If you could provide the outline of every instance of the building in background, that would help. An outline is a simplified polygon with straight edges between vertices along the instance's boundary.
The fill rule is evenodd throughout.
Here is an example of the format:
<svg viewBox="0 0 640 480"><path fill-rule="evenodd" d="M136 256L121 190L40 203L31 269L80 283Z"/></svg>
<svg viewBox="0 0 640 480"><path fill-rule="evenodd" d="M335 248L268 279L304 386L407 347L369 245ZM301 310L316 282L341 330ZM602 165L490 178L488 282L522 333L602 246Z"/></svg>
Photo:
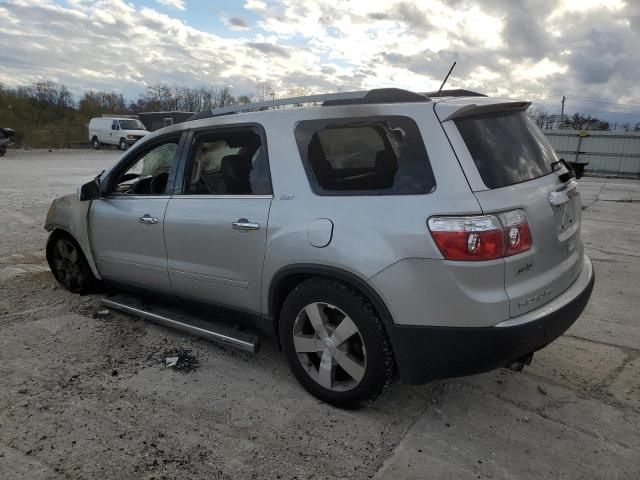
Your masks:
<svg viewBox="0 0 640 480"><path fill-rule="evenodd" d="M163 112L143 112L138 114L138 117L149 131L153 131L175 124L181 123L186 121L194 114L193 112L173 111L167 111Z"/></svg>

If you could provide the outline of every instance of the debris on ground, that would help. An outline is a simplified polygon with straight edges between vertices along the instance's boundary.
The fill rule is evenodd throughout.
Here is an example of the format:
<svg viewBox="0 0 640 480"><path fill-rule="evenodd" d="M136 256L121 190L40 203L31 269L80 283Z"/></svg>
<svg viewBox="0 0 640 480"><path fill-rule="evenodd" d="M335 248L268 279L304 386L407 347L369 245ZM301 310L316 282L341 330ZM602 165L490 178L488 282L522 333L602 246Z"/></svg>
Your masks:
<svg viewBox="0 0 640 480"><path fill-rule="evenodd" d="M100 310L93 313L92 316L94 319L98 319L103 318L101 319L108 318L110 315L110 310Z"/></svg>
<svg viewBox="0 0 640 480"><path fill-rule="evenodd" d="M167 350L162 355L163 362L167 368L171 368L182 373L187 373L195 371L199 365L197 358L192 354L192 350L177 348L175 349Z"/></svg>
<svg viewBox="0 0 640 480"><path fill-rule="evenodd" d="M537 388L539 393L543 395L547 395L547 391L540 385L538 385Z"/></svg>
<svg viewBox="0 0 640 480"><path fill-rule="evenodd" d="M166 359L166 366L168 367L172 367L176 365L180 357L169 357L167 358Z"/></svg>

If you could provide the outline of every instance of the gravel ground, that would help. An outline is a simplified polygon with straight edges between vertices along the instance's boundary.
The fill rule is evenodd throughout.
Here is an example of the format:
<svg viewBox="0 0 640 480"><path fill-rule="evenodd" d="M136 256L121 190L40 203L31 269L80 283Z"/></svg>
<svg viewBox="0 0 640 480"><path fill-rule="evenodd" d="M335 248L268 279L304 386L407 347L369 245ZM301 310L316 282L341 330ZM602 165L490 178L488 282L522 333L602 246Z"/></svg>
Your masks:
<svg viewBox="0 0 640 480"><path fill-rule="evenodd" d="M339 410L318 402L298 386L274 344L266 340L258 355L241 354L189 336L116 313L99 319L99 296L75 296L58 287L45 264L43 247L47 238L42 226L50 199L69 192L117 159L118 152L12 152L0 162L0 222L4 227L0 239L0 477L47 478L365 478L372 476L419 415L437 399L442 386L438 384L415 388L401 386L370 408L352 412ZM185 373L165 366L165 358L178 350L187 350L198 361L195 370Z"/></svg>
<svg viewBox="0 0 640 480"><path fill-rule="evenodd" d="M117 159L118 151L11 151L0 162L0 340L0 478L58 479L297 478L534 478L551 475L566 478L640 478L640 333L638 326L640 263L636 248L640 229L640 182L587 179L583 182L585 240L599 275L594 298L580 321L562 339L538 354L527 374L502 371L418 387L397 385L387 396L365 409L345 411L322 404L299 388L273 342L265 341L259 355L241 354L190 336L120 314L100 315L99 295L75 296L58 287L47 269L43 249L47 234L41 227L52 198L70 192ZM166 367L166 358L177 354L188 359L180 368Z"/></svg>

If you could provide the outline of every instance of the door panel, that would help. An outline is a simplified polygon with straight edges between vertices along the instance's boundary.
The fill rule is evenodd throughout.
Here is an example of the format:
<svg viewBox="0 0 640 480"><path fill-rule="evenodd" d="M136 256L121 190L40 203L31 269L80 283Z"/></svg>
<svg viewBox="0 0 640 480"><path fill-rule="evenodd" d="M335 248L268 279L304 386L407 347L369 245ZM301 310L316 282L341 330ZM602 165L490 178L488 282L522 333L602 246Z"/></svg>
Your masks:
<svg viewBox="0 0 640 480"><path fill-rule="evenodd" d="M99 272L103 277L156 290L171 292L167 268L163 234L163 221L169 198L168 196L132 196L99 199L93 202L89 219L92 247Z"/></svg>
<svg viewBox="0 0 640 480"><path fill-rule="evenodd" d="M92 248L98 270L103 277L153 290L172 293L167 268L167 259L164 241L164 218L172 189L178 162L184 141L180 132L175 132L156 139L138 151L124 157L101 181L101 198L92 202L89 217L89 225Z"/></svg>
<svg viewBox="0 0 640 480"><path fill-rule="evenodd" d="M266 238L268 217L272 196L183 195L171 197L165 217L165 238L170 279L176 294L206 302L219 304L254 312L260 311L261 280ZM242 225L232 225L241 221Z"/></svg>

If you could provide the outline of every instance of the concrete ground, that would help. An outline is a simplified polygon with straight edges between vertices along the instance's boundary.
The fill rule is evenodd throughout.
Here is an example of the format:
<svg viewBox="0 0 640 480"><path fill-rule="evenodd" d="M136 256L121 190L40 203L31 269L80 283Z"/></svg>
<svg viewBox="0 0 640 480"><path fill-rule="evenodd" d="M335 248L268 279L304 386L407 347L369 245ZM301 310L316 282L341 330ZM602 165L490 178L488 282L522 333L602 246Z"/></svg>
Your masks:
<svg viewBox="0 0 640 480"><path fill-rule="evenodd" d="M520 374L504 370L417 387L397 385L382 400L358 411L341 411L318 402L297 385L275 345L267 340L258 355L240 354L196 338L120 314L94 319L100 296L75 296L58 287L47 269L43 249L46 238L42 225L50 199L71 191L117 159L118 152L10 152L0 163L0 478L15 479L149 479L322 478L331 479L496 478L500 479L577 478L640 479L640 223L640 181L586 178L581 181L583 200L583 236L598 275L594 294L584 314L566 335L536 355L531 366ZM164 358L177 349L189 350L199 364L189 374L164 367Z"/></svg>

